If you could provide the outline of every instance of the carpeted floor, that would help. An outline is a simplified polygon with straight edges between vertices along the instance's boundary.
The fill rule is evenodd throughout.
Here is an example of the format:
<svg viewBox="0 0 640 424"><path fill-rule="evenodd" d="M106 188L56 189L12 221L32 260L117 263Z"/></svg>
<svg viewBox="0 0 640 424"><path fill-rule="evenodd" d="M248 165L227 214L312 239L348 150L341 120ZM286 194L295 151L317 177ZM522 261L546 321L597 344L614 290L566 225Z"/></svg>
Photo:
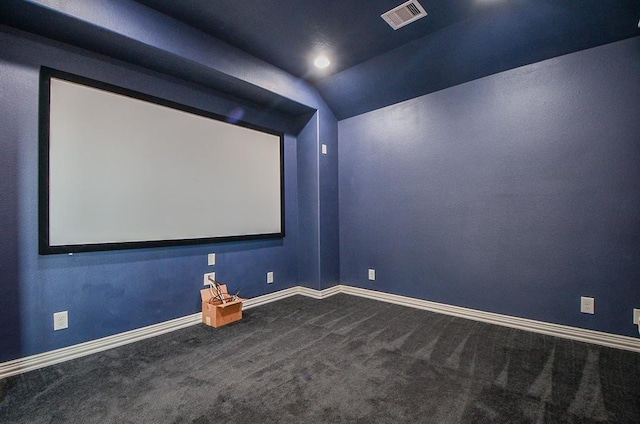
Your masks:
<svg viewBox="0 0 640 424"><path fill-rule="evenodd" d="M246 311L242 321L217 330L200 325L0 381L0 423L590 423L640 423L640 354L617 350L461 319L345 295L337 295L321 301L298 296Z"/></svg>

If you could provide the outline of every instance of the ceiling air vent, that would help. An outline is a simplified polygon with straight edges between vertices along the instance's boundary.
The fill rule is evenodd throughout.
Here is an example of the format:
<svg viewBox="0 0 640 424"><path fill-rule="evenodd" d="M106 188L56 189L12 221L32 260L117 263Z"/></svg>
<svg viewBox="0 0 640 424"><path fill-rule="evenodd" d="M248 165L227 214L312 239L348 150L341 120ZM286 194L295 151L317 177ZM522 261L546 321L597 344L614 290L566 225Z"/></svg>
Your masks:
<svg viewBox="0 0 640 424"><path fill-rule="evenodd" d="M391 10L381 15L382 18L395 30L396 30L427 15L427 13L423 7L415 0L410 0Z"/></svg>

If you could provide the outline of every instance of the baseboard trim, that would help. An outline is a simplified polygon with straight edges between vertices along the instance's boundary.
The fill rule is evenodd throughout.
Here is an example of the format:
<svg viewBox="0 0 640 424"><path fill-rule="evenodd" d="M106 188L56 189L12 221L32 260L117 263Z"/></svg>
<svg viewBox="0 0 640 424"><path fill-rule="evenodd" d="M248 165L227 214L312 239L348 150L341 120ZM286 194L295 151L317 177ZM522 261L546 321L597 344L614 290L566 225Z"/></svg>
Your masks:
<svg viewBox="0 0 640 424"><path fill-rule="evenodd" d="M636 338L557 324L510 316L429 301L349 286L341 285L340 292L342 293L429 311L502 326L573 340L593 344L636 352L640 352L640 339Z"/></svg>
<svg viewBox="0 0 640 424"><path fill-rule="evenodd" d="M156 324L106 337L26 357L6 362L0 364L0 379L34 370L103 351L187 327L201 322L201 312Z"/></svg>
<svg viewBox="0 0 640 424"><path fill-rule="evenodd" d="M299 294L299 290L301 287L298 286L290 288L270 293L256 297L248 299L243 302L243 310L251 309L251 308L259 306L280 300Z"/></svg>
<svg viewBox="0 0 640 424"><path fill-rule="evenodd" d="M71 346L17 359L0 364L0 379L45 367L110 349L191 326L201 322L201 312L164 322ZM297 295L302 295L318 299L322 299L339 292L338 286L320 291L305 287L297 286L290 288L248 299L243 304L244 310L280 300Z"/></svg>
<svg viewBox="0 0 640 424"><path fill-rule="evenodd" d="M316 299L324 299L331 296L342 292L342 286L338 285L322 290L317 290L304 287L299 287L299 291L297 294L303 295L309 297Z"/></svg>
<svg viewBox="0 0 640 424"><path fill-rule="evenodd" d="M248 299L242 304L245 310L298 295L319 299L323 299L341 293L463 318L573 340L640 353L640 339L573 327L487 312L371 290L345 285L337 285L323 290L319 290L298 286ZM168 321L83 343L6 362L0 364L0 379L74 359L191 326L201 322L201 312Z"/></svg>
<svg viewBox="0 0 640 424"><path fill-rule="evenodd" d="M243 310L251 309L251 308L273 302L293 296L300 295L317 299L323 299L341 292L341 286L334 286L330 288L322 290L318 290L301 286L294 287L248 299L243 302Z"/></svg>

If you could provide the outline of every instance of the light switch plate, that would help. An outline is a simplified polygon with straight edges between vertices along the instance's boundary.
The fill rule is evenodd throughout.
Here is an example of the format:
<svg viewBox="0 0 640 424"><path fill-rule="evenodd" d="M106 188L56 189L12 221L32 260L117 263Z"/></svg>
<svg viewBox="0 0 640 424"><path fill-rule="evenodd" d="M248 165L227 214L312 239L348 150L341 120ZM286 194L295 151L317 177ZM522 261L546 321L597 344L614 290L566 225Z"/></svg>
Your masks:
<svg viewBox="0 0 640 424"><path fill-rule="evenodd" d="M274 282L274 272L268 272L267 275L267 284L270 284Z"/></svg>
<svg viewBox="0 0 640 424"><path fill-rule="evenodd" d="M368 269L368 279L372 281L376 279L375 269Z"/></svg>
<svg viewBox="0 0 640 424"><path fill-rule="evenodd" d="M215 257L215 253L212 253L208 254L208 265L210 266L215 265L216 261Z"/></svg>

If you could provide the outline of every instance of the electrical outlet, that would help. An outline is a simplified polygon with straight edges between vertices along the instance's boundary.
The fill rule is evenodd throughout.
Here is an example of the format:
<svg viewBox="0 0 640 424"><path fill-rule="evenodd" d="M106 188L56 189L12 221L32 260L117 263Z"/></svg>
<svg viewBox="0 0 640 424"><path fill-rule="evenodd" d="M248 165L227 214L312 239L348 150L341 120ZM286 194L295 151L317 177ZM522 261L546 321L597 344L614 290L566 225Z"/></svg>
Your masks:
<svg viewBox="0 0 640 424"><path fill-rule="evenodd" d="M268 272L266 278L267 284L270 284L274 282L274 272Z"/></svg>
<svg viewBox="0 0 640 424"><path fill-rule="evenodd" d="M633 321L634 325L639 325L640 327L640 309L633 309Z"/></svg>
<svg viewBox="0 0 640 424"><path fill-rule="evenodd" d="M368 279L372 281L374 281L376 278L375 269L368 269Z"/></svg>
<svg viewBox="0 0 640 424"><path fill-rule="evenodd" d="M60 311L62 312L57 312L53 314L53 327L54 331L60 330L68 328L68 311Z"/></svg>
<svg viewBox="0 0 640 424"><path fill-rule="evenodd" d="M323 155L326 155L327 153L327 146L326 144L322 144L321 147L321 151Z"/></svg>
<svg viewBox="0 0 640 424"><path fill-rule="evenodd" d="M212 253L208 254L208 265L211 266L215 265L216 261L215 257L215 253Z"/></svg>
<svg viewBox="0 0 640 424"><path fill-rule="evenodd" d="M594 314L595 312L595 302L594 298L590 297L581 297L581 312L583 313L590 314Z"/></svg>
<svg viewBox="0 0 640 424"><path fill-rule="evenodd" d="M203 285L211 285L209 284L213 282L208 278L211 277L211 279L215 281L216 277L215 272L211 272L209 273L205 273L203 279Z"/></svg>

